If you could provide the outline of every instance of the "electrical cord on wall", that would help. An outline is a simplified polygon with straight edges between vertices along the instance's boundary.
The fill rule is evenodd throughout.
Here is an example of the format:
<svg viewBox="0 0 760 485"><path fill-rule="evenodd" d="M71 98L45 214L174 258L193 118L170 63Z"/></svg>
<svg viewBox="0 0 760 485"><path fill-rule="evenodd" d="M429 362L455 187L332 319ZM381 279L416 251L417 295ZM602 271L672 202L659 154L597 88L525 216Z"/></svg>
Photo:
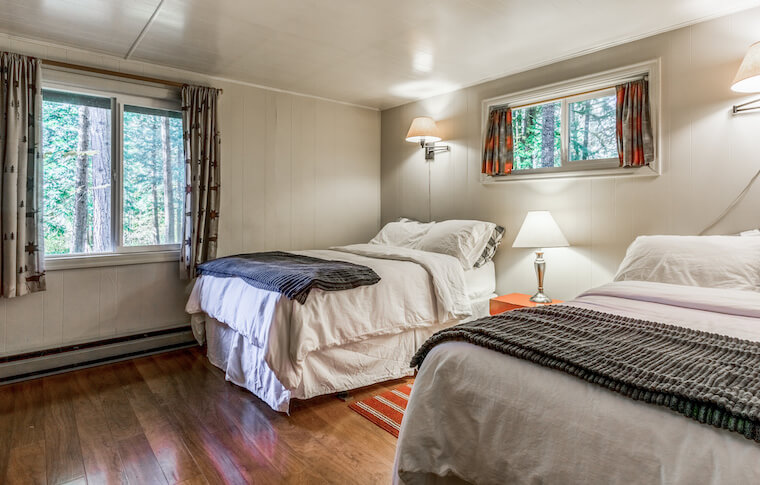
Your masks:
<svg viewBox="0 0 760 485"><path fill-rule="evenodd" d="M428 199L429 213L428 222L432 222L432 208L431 187L431 180L432 174L431 170L432 160L426 160L428 167Z"/></svg>
<svg viewBox="0 0 760 485"><path fill-rule="evenodd" d="M698 235L702 235L712 228L717 224L743 199L750 189L758 177L760 177L760 168L752 178L751 178L746 186L721 214L710 224L701 231Z"/></svg>

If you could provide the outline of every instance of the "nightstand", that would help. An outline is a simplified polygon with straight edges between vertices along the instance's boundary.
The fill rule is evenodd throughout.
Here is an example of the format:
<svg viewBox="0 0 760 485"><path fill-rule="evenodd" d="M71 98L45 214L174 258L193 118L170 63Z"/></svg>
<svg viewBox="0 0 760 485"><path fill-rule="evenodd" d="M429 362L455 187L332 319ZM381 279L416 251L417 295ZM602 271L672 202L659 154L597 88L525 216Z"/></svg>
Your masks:
<svg viewBox="0 0 760 485"><path fill-rule="evenodd" d="M532 307L555 304L564 302L561 300L554 300L550 303L543 304L530 301L531 295L516 293L490 298L489 305L490 315L496 315L508 311L521 308Z"/></svg>

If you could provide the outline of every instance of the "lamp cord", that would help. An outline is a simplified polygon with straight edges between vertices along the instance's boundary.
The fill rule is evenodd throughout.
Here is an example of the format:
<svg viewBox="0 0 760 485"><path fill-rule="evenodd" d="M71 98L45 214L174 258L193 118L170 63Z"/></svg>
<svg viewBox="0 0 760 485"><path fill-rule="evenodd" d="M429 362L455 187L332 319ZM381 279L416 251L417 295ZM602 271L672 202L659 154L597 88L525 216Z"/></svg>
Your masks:
<svg viewBox="0 0 760 485"><path fill-rule="evenodd" d="M758 177L760 177L760 168L744 188L724 211L709 225L702 230L698 235L704 235L708 230L712 228L717 224L743 199L750 189Z"/></svg>
<svg viewBox="0 0 760 485"><path fill-rule="evenodd" d="M431 184L431 180L432 174L431 170L432 160L426 160L428 165L428 198L429 214L428 221L432 223L432 205Z"/></svg>

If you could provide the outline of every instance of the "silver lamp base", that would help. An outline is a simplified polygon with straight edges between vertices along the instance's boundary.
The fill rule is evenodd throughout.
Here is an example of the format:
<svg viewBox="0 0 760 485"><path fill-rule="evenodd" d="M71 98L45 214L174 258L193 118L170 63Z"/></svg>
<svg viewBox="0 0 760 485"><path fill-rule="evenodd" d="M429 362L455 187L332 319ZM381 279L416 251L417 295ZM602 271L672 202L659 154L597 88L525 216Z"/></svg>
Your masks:
<svg viewBox="0 0 760 485"><path fill-rule="evenodd" d="M543 304L552 302L552 299L547 296L544 293L540 292L535 293L530 299L530 301L537 303L541 303Z"/></svg>
<svg viewBox="0 0 760 485"><path fill-rule="evenodd" d="M545 304L552 302L552 299L547 296L543 293L543 283L545 272L545 261L543 258L543 251L536 251L536 258L534 264L538 282L538 291L530 299L532 302Z"/></svg>

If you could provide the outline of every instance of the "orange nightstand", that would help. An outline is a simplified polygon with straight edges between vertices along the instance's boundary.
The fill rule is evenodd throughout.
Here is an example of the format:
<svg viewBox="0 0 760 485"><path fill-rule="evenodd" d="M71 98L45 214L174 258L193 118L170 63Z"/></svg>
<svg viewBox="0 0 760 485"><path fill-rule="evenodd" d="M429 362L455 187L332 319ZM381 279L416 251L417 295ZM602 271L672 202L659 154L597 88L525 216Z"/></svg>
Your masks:
<svg viewBox="0 0 760 485"><path fill-rule="evenodd" d="M491 315L496 315L508 311L521 308L563 303L563 300L552 300L552 302L544 304L531 302L530 299L531 295L516 293L505 295L493 298L490 299L489 309Z"/></svg>

